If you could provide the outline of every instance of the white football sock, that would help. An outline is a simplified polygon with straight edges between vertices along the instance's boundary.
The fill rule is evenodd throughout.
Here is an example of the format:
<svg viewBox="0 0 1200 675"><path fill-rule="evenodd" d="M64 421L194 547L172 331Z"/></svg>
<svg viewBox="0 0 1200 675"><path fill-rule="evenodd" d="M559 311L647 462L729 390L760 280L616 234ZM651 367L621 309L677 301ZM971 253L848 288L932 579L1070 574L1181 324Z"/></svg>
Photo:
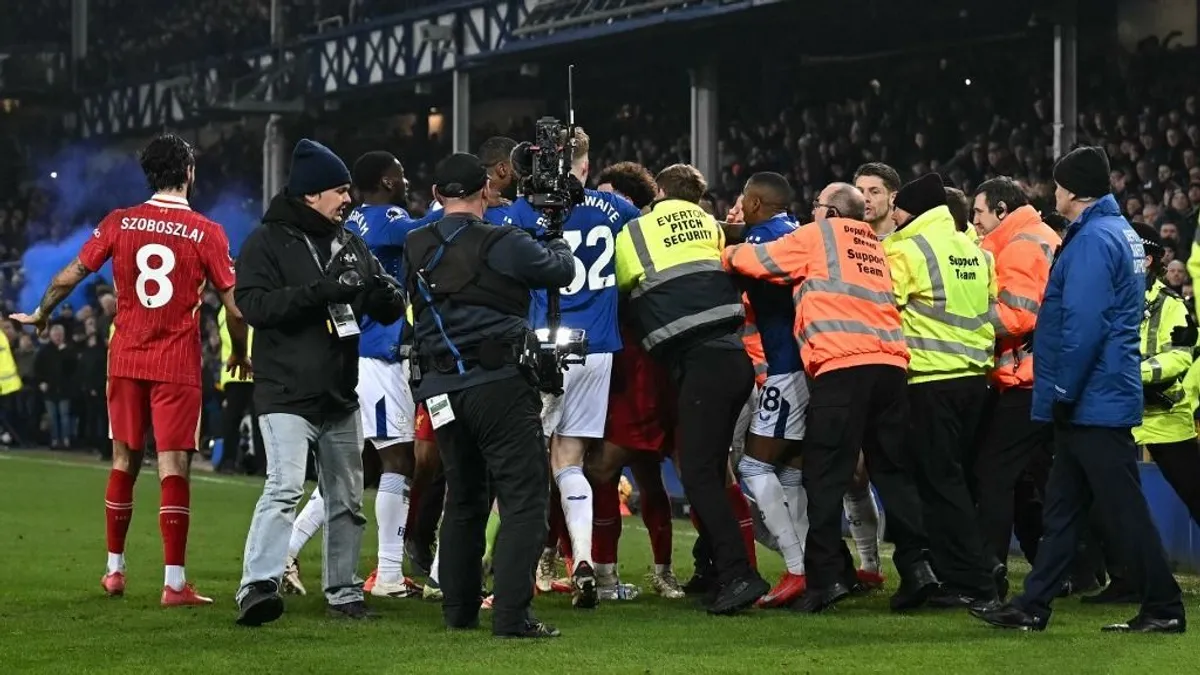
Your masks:
<svg viewBox="0 0 1200 675"><path fill-rule="evenodd" d="M107 573L124 572L125 568L124 553L113 553L109 552L107 560Z"/></svg>
<svg viewBox="0 0 1200 675"><path fill-rule="evenodd" d="M809 528L809 521L807 513L807 494L802 483L803 475L801 470L788 466L783 466L777 473L780 481L788 511L794 527L803 552L806 548L806 544Z"/></svg>
<svg viewBox="0 0 1200 675"><path fill-rule="evenodd" d="M595 563L594 567L597 577L615 577L616 573L616 563Z"/></svg>
<svg viewBox="0 0 1200 675"><path fill-rule="evenodd" d="M184 566L172 565L165 565L165 577L164 584L175 591L181 591L184 587L186 583Z"/></svg>
<svg viewBox="0 0 1200 675"><path fill-rule="evenodd" d="M288 557L297 558L301 550L323 524L325 520L325 510L323 500L318 488L314 490L308 501L295 519L288 549Z"/></svg>
<svg viewBox="0 0 1200 675"><path fill-rule="evenodd" d="M582 468L577 466L567 466L555 474L555 480L559 489L568 532L572 543L573 557L575 566L585 562L594 567L592 555L593 498L592 489L584 475ZM569 575L575 570L568 570Z"/></svg>
<svg viewBox="0 0 1200 675"><path fill-rule="evenodd" d="M879 554L879 516L878 509L869 486L864 489L853 487L844 495L843 504L850 530L860 557L860 568L868 571L878 573L881 565Z"/></svg>
<svg viewBox="0 0 1200 675"><path fill-rule="evenodd" d="M672 566L669 564L655 564L654 566L655 574L660 575L667 573L672 571Z"/></svg>
<svg viewBox="0 0 1200 675"><path fill-rule="evenodd" d="M431 566L429 578L435 585L439 585L440 550L441 546L441 542L440 531L435 547L435 554Z"/></svg>
<svg viewBox="0 0 1200 675"><path fill-rule="evenodd" d="M377 582L392 584L400 583L403 579L403 563L405 527L409 510L409 479L401 474L385 473L381 475L375 505L375 511L378 528L378 549Z"/></svg>
<svg viewBox="0 0 1200 675"><path fill-rule="evenodd" d="M799 540L786 504L780 480L776 475L774 466L753 458L748 455L744 455L738 467L742 478L754 499L761 513L765 525L775 538L788 570L791 574L804 574L803 546Z"/></svg>

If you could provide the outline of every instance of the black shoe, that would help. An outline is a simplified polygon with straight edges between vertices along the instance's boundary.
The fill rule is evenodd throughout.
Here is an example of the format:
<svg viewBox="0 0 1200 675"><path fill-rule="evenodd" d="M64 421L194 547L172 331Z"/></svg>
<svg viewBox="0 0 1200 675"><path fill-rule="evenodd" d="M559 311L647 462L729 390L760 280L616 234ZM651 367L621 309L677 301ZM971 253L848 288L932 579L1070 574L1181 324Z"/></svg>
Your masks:
<svg viewBox="0 0 1200 675"><path fill-rule="evenodd" d="M527 619L523 627L516 632L494 633L495 637L509 639L525 639L548 638L556 638L561 636L560 631L554 627L543 623L535 619Z"/></svg>
<svg viewBox="0 0 1200 675"><path fill-rule="evenodd" d="M992 571L992 576L996 587L998 600L1003 603L1007 598L1010 590L1010 583L1008 577L1008 568L1002 563L996 565Z"/></svg>
<svg viewBox="0 0 1200 675"><path fill-rule="evenodd" d="M973 616L995 627L1039 632L1044 631L1048 623L1048 616L1040 616L1030 613L1011 604L994 604L988 607L970 608L969 613Z"/></svg>
<svg viewBox="0 0 1200 675"><path fill-rule="evenodd" d="M374 618L375 614L368 609L364 601L360 600L341 604L327 606L327 615L332 618L341 618L353 620L365 620Z"/></svg>
<svg viewBox="0 0 1200 675"><path fill-rule="evenodd" d="M687 595L704 595L714 591L719 585L715 571L703 568L699 568L688 582L684 584L682 588Z"/></svg>
<svg viewBox="0 0 1200 675"><path fill-rule="evenodd" d="M433 554L428 547L418 543L414 537L405 541L405 558L422 576L430 576L433 559Z"/></svg>
<svg viewBox="0 0 1200 675"><path fill-rule="evenodd" d="M1186 619L1165 619L1149 617L1139 614L1125 623L1107 625L1100 628L1104 632L1143 633L1160 633L1181 634L1186 631Z"/></svg>
<svg viewBox="0 0 1200 675"><path fill-rule="evenodd" d="M1059 592L1058 597L1066 597L1074 595L1090 593L1101 588L1100 584L1093 576L1086 576L1082 579L1072 578L1068 578L1063 584Z"/></svg>
<svg viewBox="0 0 1200 675"><path fill-rule="evenodd" d="M239 602L239 615L236 621L237 625L250 626L259 626L274 621L280 617L284 610L284 602L275 584L269 581L262 581L251 584L248 592Z"/></svg>
<svg viewBox="0 0 1200 675"><path fill-rule="evenodd" d="M1112 582L1099 593L1091 596L1085 596L1080 598L1081 603L1088 604L1138 604L1141 600L1140 594L1130 589L1121 582Z"/></svg>
<svg viewBox="0 0 1200 675"><path fill-rule="evenodd" d="M850 589L840 582L836 582L831 586L824 589L807 588L803 594L789 607L793 612L816 614L830 607L851 595Z"/></svg>
<svg viewBox="0 0 1200 675"><path fill-rule="evenodd" d="M976 608L985 609L992 606L999 606L999 602L993 597L984 597L951 591L943 587L927 599L927 606L936 609L947 609Z"/></svg>
<svg viewBox="0 0 1200 675"><path fill-rule="evenodd" d="M722 615L732 614L750 607L760 598L768 593L771 589L770 585L755 572L751 573L735 579L721 588L716 597L707 610L709 614Z"/></svg>
<svg viewBox="0 0 1200 675"><path fill-rule="evenodd" d="M922 561L909 570L907 574L902 574L900 586L890 600L891 611L904 611L918 608L925 604L931 596L939 590L941 585L928 562Z"/></svg>
<svg viewBox="0 0 1200 675"><path fill-rule="evenodd" d="M593 609L598 606L599 600L594 570L588 562L579 562L572 575L572 605L578 609Z"/></svg>

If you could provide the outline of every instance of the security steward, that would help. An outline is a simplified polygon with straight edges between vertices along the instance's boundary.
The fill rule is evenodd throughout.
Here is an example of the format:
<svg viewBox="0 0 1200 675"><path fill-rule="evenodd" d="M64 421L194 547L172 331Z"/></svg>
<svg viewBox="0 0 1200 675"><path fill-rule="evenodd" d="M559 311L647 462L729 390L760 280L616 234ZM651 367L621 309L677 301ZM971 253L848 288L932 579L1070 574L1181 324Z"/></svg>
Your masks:
<svg viewBox="0 0 1200 675"><path fill-rule="evenodd" d="M970 609L973 615L994 627L1044 631L1051 617L1051 604L1058 595L1072 563L1090 510L1096 509L1109 540L1120 549L1116 558L1128 566L1131 577L1140 580L1141 610L1131 620L1102 627L1104 631L1183 633L1186 629L1185 610L1163 546L1142 491L1131 429L1141 424L1144 406L1138 331L1145 312L1145 255L1140 238L1125 220L1111 191L1108 160L1103 148L1081 147L1062 157L1054 167L1056 210L1071 222L1052 266L1034 339L1034 382L1032 415L1035 420L1054 423L1056 451L1046 490L1043 539L1023 593L1004 606Z"/></svg>
<svg viewBox="0 0 1200 675"><path fill-rule="evenodd" d="M965 459L974 453L974 441L987 396L987 376L993 363L995 332L989 317L995 297L995 279L991 257L955 227L940 176L933 172L903 186L895 198L896 231L882 244L886 253L911 361L908 365L909 427L906 439L910 456L916 459L916 475L935 568L945 590L929 600L932 607L952 607L994 602L998 593L989 566L985 561L983 542L963 466Z"/></svg>
<svg viewBox="0 0 1200 675"><path fill-rule="evenodd" d="M1053 426L1030 419L1033 381L1032 340L1054 252L1062 239L1042 221L1040 214L1029 203L1023 189L1012 178L1000 177L983 182L975 192L971 216L976 231L982 238L981 247L994 257L997 283L997 299L991 321L996 334L995 364L990 374L993 393L977 436L980 440L972 471L978 517L987 555L1001 600L1008 594L1007 559L1014 530L1028 561L1034 561L1042 527L1040 501L1053 449Z"/></svg>
<svg viewBox="0 0 1200 675"><path fill-rule="evenodd" d="M819 193L816 221L766 245L740 244L725 250L723 266L732 273L794 287L798 337L810 391L806 434L802 449L810 526L805 554L808 588L791 609L814 614L848 597L855 582L853 567L841 535L842 497L851 486L860 452L885 506L888 531L896 547L893 559L902 581L890 602L893 612L921 607L940 586L928 560L928 545L917 488L911 475L914 463L904 442L908 403L905 379L909 356L892 292L892 282L883 248L865 217L864 195L847 183L833 183Z"/></svg>
<svg viewBox="0 0 1200 675"><path fill-rule="evenodd" d="M1200 450L1192 412L1197 404L1184 385L1184 378L1193 362L1193 346L1196 341L1196 329L1183 298L1166 286L1161 279L1164 271L1162 241L1155 229L1139 222L1132 225L1142 242L1147 265L1145 308L1140 329L1141 351L1141 374L1144 401L1143 424L1133 429L1134 442L1147 448L1164 477L1187 507L1194 523L1200 523ZM1137 580L1127 578L1125 570L1109 568L1111 582L1099 594L1081 599L1088 604L1137 603L1140 597Z"/></svg>
<svg viewBox="0 0 1200 675"><path fill-rule="evenodd" d="M264 473L266 468L259 422L253 408L254 383L252 373L240 373L237 377L226 369L222 369L217 387L224 395L222 414L223 440L223 452L218 471L224 473L243 472L249 474ZM222 363L228 362L232 355L232 345L226 322L226 310L223 305L217 314L217 323L220 331ZM252 419L252 446L248 453L243 450L241 439L241 422L248 413ZM247 338L247 358L250 358L254 329L250 327Z"/></svg>
<svg viewBox="0 0 1200 675"><path fill-rule="evenodd" d="M677 455L685 494L700 522L701 534L709 542L720 588L708 610L711 614L731 614L749 607L771 588L751 566L732 507L726 498L725 480L728 455L737 418L753 387L753 368L739 337L745 314L740 294L719 261L726 239L718 223L697 205L708 187L703 176L691 165L677 164L665 168L655 177L659 196L649 212L627 224L617 237L615 255L617 286L629 295L629 309L645 350L669 369L678 389Z"/></svg>
<svg viewBox="0 0 1200 675"><path fill-rule="evenodd" d="M533 372L522 358L530 332L528 317L531 290L566 286L574 279L575 262L568 243L552 238L544 247L523 231L510 226L496 227L483 221L488 183L487 171L476 156L460 152L441 161L435 169L435 195L445 208L443 219L410 232L405 247L406 286L414 308L416 349L420 380L414 383L415 399L424 401L437 437L447 481L439 574L445 624L454 630L479 626L485 529L490 508L488 485L489 478L498 499L501 524L494 555L494 599L493 634L502 637L529 638L558 637L559 631L534 619L531 613L535 569L547 531L549 471L540 417L541 401Z"/></svg>

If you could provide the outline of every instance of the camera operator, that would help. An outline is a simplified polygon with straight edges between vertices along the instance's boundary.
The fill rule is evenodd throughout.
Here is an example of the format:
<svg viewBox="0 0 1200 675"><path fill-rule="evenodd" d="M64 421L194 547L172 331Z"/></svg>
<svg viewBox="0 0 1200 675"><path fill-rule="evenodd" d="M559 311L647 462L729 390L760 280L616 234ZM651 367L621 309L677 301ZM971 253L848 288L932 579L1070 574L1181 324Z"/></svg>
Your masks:
<svg viewBox="0 0 1200 675"><path fill-rule="evenodd" d="M364 440L357 395L359 330L358 317L366 316L385 325L399 320L405 308L396 282L386 276L364 242L342 226L344 209L349 202L350 174L344 163L325 146L303 138L295 147L287 189L272 199L260 226L247 237L237 261L236 302L254 330L256 368L254 403L259 418L267 461L267 479L249 528L239 592L239 624L255 626L275 620L284 612L278 581L283 577L296 506L303 493L309 444L315 444L320 489L325 503L324 589L331 616L354 619L369 617L357 571L365 520L362 511L363 473L361 450Z"/></svg>
<svg viewBox="0 0 1200 675"><path fill-rule="evenodd" d="M494 554L494 597L493 634L503 637L534 638L559 636L558 630L536 621L530 612L534 583L534 569L545 537L549 474L540 418L541 403L533 370L525 357L531 334L528 320L531 289L566 286L573 280L575 263L568 243L553 237L543 246L517 227L489 225L482 218L487 205L488 172L476 156L459 152L443 160L435 169L435 196L444 204L443 219L413 231L406 242L406 285L413 303L419 381L414 383L415 399L424 401L437 437L447 479L447 502L443 524L440 568L444 621L452 629L476 628L481 599L485 529L489 511L488 479L499 499L501 528Z"/></svg>

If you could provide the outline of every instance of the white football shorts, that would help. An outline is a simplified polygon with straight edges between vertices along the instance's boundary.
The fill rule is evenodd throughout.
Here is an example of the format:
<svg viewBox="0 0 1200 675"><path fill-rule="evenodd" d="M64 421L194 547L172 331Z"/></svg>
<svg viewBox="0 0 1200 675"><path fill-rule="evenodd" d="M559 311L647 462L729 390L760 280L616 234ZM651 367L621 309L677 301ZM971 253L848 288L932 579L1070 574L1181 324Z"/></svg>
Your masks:
<svg viewBox="0 0 1200 675"><path fill-rule="evenodd" d="M553 434L569 437L596 439L604 438L605 427L613 361L611 353L587 354L586 362L582 365L571 365L564 373L563 392L561 396L542 395L543 402L542 417L543 429L547 439Z"/></svg>
<svg viewBox="0 0 1200 675"><path fill-rule="evenodd" d="M398 442L412 442L414 438L414 418L415 406L409 382L410 365L408 360L390 362L379 359L359 357L359 378L356 390L359 400L364 439L386 439Z"/></svg>
<svg viewBox="0 0 1200 675"><path fill-rule="evenodd" d="M791 440L803 440L805 433L805 418L809 397L805 375L801 372L768 375L764 384L759 390L754 414L751 423L751 433L761 437Z"/></svg>

